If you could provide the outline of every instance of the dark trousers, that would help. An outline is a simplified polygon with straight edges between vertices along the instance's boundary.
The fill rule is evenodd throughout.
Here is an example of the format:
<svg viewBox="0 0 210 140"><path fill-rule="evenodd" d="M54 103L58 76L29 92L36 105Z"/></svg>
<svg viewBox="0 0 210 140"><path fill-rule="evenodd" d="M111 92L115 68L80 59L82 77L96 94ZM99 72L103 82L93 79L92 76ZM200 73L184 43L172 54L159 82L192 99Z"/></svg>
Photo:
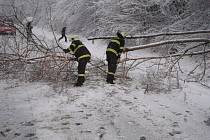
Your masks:
<svg viewBox="0 0 210 140"><path fill-rule="evenodd" d="M65 42L67 42L67 38L66 35L62 35L58 40L59 41L63 38L65 38Z"/></svg>
<svg viewBox="0 0 210 140"><path fill-rule="evenodd" d="M108 68L107 81L109 83L113 83L114 78L115 80L114 75L115 74L117 67L117 57L112 54L107 53Z"/></svg>
<svg viewBox="0 0 210 140"><path fill-rule="evenodd" d="M27 41L32 41L32 31L31 30L27 30Z"/></svg>
<svg viewBox="0 0 210 140"><path fill-rule="evenodd" d="M79 86L83 84L85 80L85 72L86 66L90 58L84 58L78 61L78 74L77 85L79 85Z"/></svg>

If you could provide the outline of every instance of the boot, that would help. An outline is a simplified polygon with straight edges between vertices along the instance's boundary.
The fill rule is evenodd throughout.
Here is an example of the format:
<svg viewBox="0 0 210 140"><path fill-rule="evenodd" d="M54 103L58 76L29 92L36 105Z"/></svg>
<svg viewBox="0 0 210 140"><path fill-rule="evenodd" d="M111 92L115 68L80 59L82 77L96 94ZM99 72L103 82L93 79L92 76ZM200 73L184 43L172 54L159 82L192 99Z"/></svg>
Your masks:
<svg viewBox="0 0 210 140"><path fill-rule="evenodd" d="M82 83L75 83L74 86L76 87L80 87L84 84Z"/></svg>
<svg viewBox="0 0 210 140"><path fill-rule="evenodd" d="M81 86L82 86L85 80L85 78L83 77L78 77L77 82L74 86L78 86L76 87Z"/></svg>
<svg viewBox="0 0 210 140"><path fill-rule="evenodd" d="M109 75L108 73L106 82L110 84L116 84L112 81L114 80L114 75Z"/></svg>
<svg viewBox="0 0 210 140"><path fill-rule="evenodd" d="M109 84L116 84L112 81L107 81L109 80L105 81Z"/></svg>

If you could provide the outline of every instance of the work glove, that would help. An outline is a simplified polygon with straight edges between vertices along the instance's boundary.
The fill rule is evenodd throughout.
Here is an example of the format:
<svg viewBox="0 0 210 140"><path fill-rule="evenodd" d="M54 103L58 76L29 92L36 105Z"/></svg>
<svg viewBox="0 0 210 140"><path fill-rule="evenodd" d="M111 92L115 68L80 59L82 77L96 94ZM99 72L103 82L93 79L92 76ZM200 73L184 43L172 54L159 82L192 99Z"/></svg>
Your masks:
<svg viewBox="0 0 210 140"><path fill-rule="evenodd" d="M123 53L124 53L128 52L128 48L123 48Z"/></svg>
<svg viewBox="0 0 210 140"><path fill-rule="evenodd" d="M117 64L118 63L122 62L120 60L120 56L117 60Z"/></svg>
<svg viewBox="0 0 210 140"><path fill-rule="evenodd" d="M77 61L77 58L73 57L68 58L69 61Z"/></svg>
<svg viewBox="0 0 210 140"><path fill-rule="evenodd" d="M67 53L70 51L67 49L63 49L64 52Z"/></svg>
<svg viewBox="0 0 210 140"><path fill-rule="evenodd" d="M122 54L118 54L117 59L120 59L121 55Z"/></svg>
<svg viewBox="0 0 210 140"><path fill-rule="evenodd" d="M76 56L74 59L73 57L73 61L77 61L77 60Z"/></svg>

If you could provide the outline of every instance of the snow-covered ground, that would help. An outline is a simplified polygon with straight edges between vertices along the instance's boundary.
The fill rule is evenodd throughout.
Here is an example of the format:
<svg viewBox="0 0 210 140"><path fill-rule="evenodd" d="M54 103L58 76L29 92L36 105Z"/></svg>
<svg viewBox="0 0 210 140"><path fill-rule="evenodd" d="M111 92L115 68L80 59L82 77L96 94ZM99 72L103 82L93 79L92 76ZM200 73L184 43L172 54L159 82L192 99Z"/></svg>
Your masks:
<svg viewBox="0 0 210 140"><path fill-rule="evenodd" d="M210 89L197 83L180 83L182 88L173 90L169 93L145 94L145 90L138 78L143 72L139 69L138 73L134 72L130 75L134 79L123 81L117 79L116 84L112 85L106 84L105 79L101 78L95 79L87 78L83 87L73 87L69 82L53 83L39 82L25 83L15 80L0 80L0 140L73 140L137 140L146 138L148 140L208 140L210 136ZM92 43L84 40L84 42L91 52L94 59L105 59L106 42L98 42ZM50 40L54 37L48 33L44 34L41 30L35 29L33 33L40 33ZM148 51L141 54L141 56L150 54L155 56ZM64 47L69 45L61 41Z"/></svg>
<svg viewBox="0 0 210 140"><path fill-rule="evenodd" d="M153 95L144 94L144 90L137 83L129 82L125 84L107 85L103 80L99 81L87 81L83 87L73 87L67 84L59 85L51 85L47 83L22 83L17 81L9 80L0 82L0 90L1 96L0 109L0 140L23 140L27 139L50 140L134 140L138 140L144 136L149 140L207 140L210 136L210 103L209 105L210 95L209 90L196 84L185 84L182 90L177 90L170 94L151 94Z"/></svg>

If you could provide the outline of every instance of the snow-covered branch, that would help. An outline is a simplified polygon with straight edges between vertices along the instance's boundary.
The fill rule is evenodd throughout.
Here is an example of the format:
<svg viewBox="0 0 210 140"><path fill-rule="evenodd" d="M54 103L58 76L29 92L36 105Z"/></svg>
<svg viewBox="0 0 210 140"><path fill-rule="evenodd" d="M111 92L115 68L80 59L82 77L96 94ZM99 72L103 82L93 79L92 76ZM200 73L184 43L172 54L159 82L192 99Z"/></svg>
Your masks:
<svg viewBox="0 0 210 140"><path fill-rule="evenodd" d="M161 33L151 34L145 35L141 35L129 36L125 38L127 39L135 39L144 38L148 38L162 36L168 36L187 35L199 34L203 34L210 33L210 30L197 30L199 31L195 31L181 32L175 32ZM110 39L114 37L115 36L105 36L103 37L92 37L88 38L88 40L92 40L105 39Z"/></svg>
<svg viewBox="0 0 210 140"><path fill-rule="evenodd" d="M169 44L173 44L184 43L188 43L201 42L205 42L210 43L210 39L204 38L192 38L190 39L183 39L169 40L157 42L144 45L137 46L135 47L126 48L125 47L124 52L133 51L137 50L150 48L164 45Z"/></svg>
<svg viewBox="0 0 210 140"><path fill-rule="evenodd" d="M159 59L168 58L172 57L185 56L189 56L200 55L210 53L210 48L209 50L196 52L184 54L181 53L177 54L163 56L153 57L146 57L132 58L123 59L121 62L133 60L144 60L148 59L146 60Z"/></svg>

